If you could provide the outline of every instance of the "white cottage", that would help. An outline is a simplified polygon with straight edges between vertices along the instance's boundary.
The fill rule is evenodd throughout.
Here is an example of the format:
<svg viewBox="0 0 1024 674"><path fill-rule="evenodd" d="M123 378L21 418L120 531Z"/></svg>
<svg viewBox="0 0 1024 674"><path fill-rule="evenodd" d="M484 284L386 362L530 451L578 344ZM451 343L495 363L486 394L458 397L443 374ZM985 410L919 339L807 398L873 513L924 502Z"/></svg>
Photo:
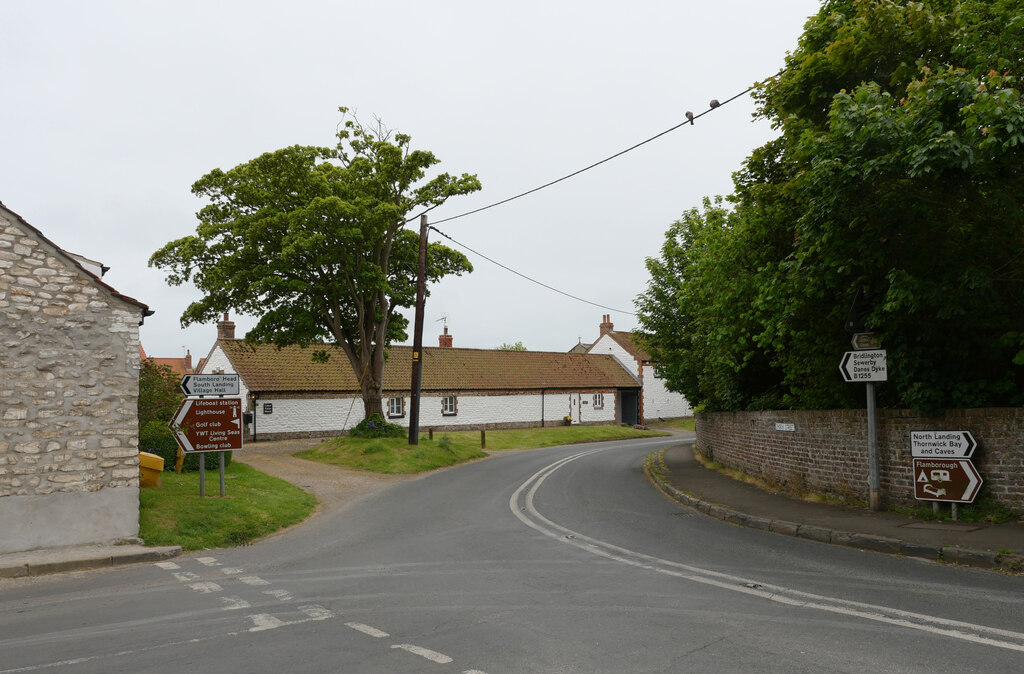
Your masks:
<svg viewBox="0 0 1024 674"><path fill-rule="evenodd" d="M524 351L511 351L455 348L446 329L437 347L423 349L420 407L421 430L495 429L565 424L566 417L579 424L636 423L640 383L612 356ZM218 339L202 369L202 373L237 373L240 378L240 394L247 412L248 434L256 440L337 435L357 424L365 417L357 379L341 349L336 349L327 363L312 362L312 349L249 344L234 337L234 324L226 318L218 324ZM407 426L410 400L411 346L390 347L384 373L384 412L391 422Z"/></svg>
<svg viewBox="0 0 1024 674"><path fill-rule="evenodd" d="M615 331L609 315L603 315L603 322L599 325L600 334L598 340L587 349L588 354L607 354L614 357L638 379L642 386L639 408L640 423L651 423L658 420L670 419L693 416L693 410L683 395L668 390L663 380L657 376L656 365L644 349L638 345L632 332Z"/></svg>
<svg viewBox="0 0 1024 674"><path fill-rule="evenodd" d="M149 312L146 305L121 294L100 280L103 266L62 250L17 214L0 204L0 417L0 553L79 544L105 543L137 537L139 512L138 431L137 412L139 353L139 325Z"/></svg>

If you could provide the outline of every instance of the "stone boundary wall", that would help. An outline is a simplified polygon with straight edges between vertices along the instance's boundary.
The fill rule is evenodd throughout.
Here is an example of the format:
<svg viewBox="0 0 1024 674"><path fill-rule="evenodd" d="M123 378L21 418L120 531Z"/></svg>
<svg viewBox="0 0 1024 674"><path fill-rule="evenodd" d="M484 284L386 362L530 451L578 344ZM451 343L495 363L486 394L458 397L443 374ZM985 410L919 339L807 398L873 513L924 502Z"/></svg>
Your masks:
<svg viewBox="0 0 1024 674"><path fill-rule="evenodd" d="M828 410L824 411L771 411L697 414L697 449L720 464L772 482L792 487L866 501L868 494L867 423L866 410ZM939 416L928 416L912 410L878 410L878 433L880 484L883 502L909 505L922 502L915 501L910 446L910 431L933 430L969 430L978 443L972 459L984 481L979 498L992 498L1019 512L1024 512L1024 408L991 408L984 409L950 410Z"/></svg>

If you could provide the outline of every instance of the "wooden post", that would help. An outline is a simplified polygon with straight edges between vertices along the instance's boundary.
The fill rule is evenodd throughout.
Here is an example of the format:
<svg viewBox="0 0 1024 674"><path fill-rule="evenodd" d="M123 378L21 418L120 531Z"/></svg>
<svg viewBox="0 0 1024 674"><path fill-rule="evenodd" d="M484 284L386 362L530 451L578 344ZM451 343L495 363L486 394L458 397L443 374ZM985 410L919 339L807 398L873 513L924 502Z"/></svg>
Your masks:
<svg viewBox="0 0 1024 674"><path fill-rule="evenodd" d="M428 230L427 217L424 213L420 220L419 254L416 301L414 325L414 340L412 358L411 393L408 445L418 445L421 380L422 366L422 347L426 278L427 236Z"/></svg>
<svg viewBox="0 0 1024 674"><path fill-rule="evenodd" d="M481 449L486 449L486 431L485 429L481 429L480 433L481 439Z"/></svg>

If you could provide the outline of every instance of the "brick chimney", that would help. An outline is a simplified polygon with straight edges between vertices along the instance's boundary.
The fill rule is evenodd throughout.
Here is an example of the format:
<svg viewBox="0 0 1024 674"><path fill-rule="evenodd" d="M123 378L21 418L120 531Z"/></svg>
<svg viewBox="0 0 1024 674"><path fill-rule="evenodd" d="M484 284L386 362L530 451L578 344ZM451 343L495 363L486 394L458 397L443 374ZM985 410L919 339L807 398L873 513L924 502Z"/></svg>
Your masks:
<svg viewBox="0 0 1024 674"><path fill-rule="evenodd" d="M235 339L235 323L229 320L229 314L225 312L223 321L217 323L218 339L229 339L231 340Z"/></svg>
<svg viewBox="0 0 1024 674"><path fill-rule="evenodd" d="M453 348L453 336L449 334L447 326L445 326L443 335L439 335L439 347L446 348Z"/></svg>
<svg viewBox="0 0 1024 674"><path fill-rule="evenodd" d="M611 322L610 315L603 315L603 322L599 325L600 331L600 336L606 335L613 331L614 327L613 323Z"/></svg>
<svg viewBox="0 0 1024 674"><path fill-rule="evenodd" d="M194 372L192 362L192 357L189 349L186 353L184 360L184 368L187 374L188 373Z"/></svg>

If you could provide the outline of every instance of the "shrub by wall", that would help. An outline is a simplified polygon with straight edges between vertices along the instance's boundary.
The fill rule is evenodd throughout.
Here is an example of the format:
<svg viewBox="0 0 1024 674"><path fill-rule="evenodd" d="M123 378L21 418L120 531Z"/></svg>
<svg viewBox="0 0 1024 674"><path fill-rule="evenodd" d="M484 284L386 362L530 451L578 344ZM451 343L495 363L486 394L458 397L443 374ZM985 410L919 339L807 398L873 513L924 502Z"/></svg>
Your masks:
<svg viewBox="0 0 1024 674"><path fill-rule="evenodd" d="M847 499L868 500L867 418L865 410L828 410L824 411L770 411L697 414L697 449L721 464L781 485L802 488ZM910 431L935 430L970 431L978 444L972 459L984 481L980 497L993 499L1018 512L1024 512L1024 407L982 409L950 410L939 416L930 416L911 410L878 410L878 439L881 494L886 503L915 504L910 442Z"/></svg>

